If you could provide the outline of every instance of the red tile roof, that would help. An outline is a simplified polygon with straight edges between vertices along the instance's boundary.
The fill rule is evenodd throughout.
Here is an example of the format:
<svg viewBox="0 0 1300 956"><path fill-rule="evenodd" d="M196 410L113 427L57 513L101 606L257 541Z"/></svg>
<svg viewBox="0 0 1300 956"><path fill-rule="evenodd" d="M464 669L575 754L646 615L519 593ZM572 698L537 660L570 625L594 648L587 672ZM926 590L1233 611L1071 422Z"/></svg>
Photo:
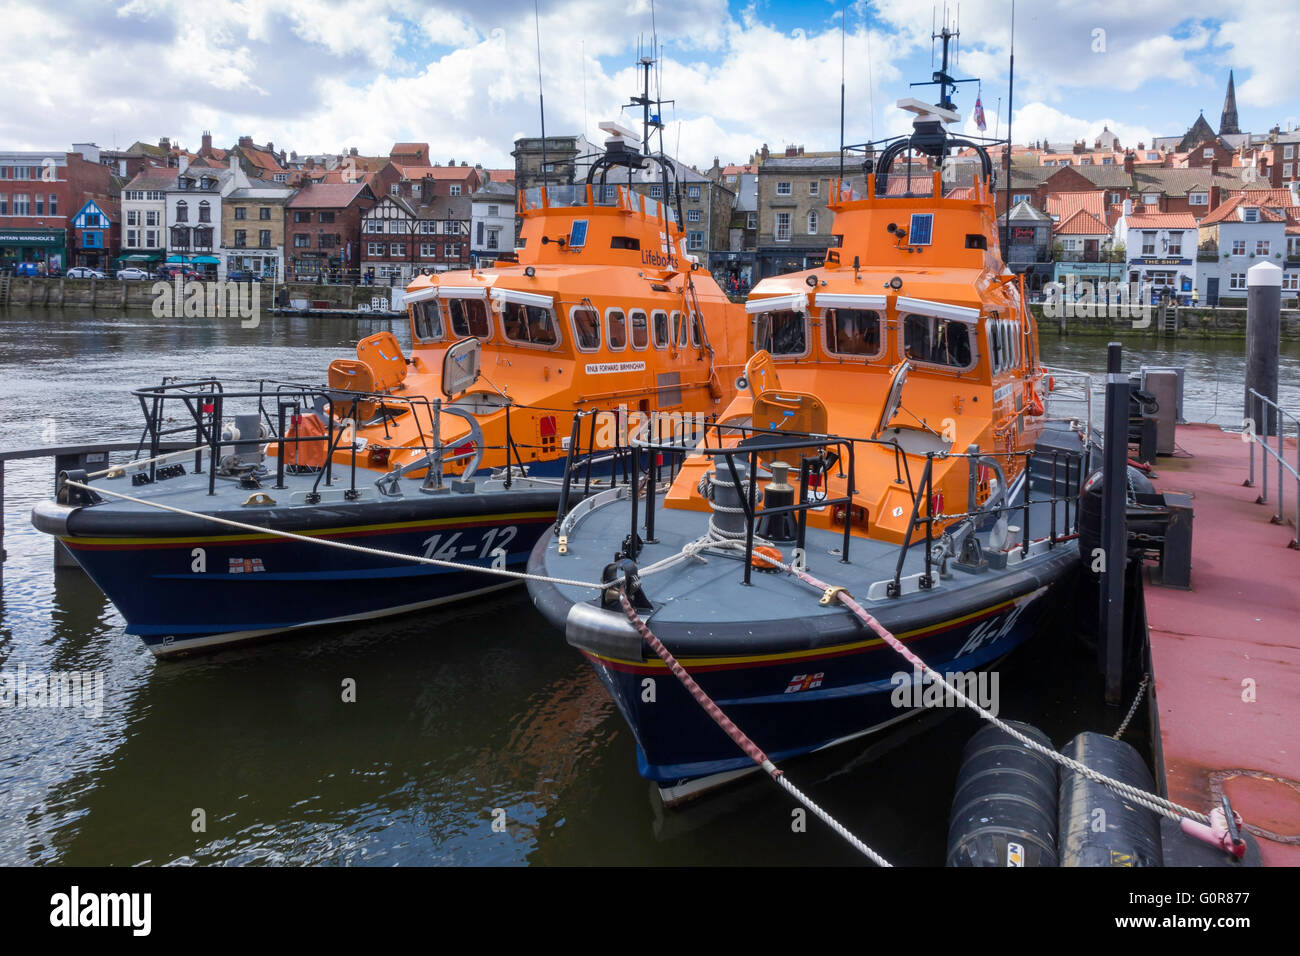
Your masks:
<svg viewBox="0 0 1300 956"><path fill-rule="evenodd" d="M395 163L394 164L402 178L416 180L431 176L435 179L464 181L477 171L474 166L423 166L407 165ZM513 170L510 176L513 180Z"/></svg>
<svg viewBox="0 0 1300 956"><path fill-rule="evenodd" d="M1079 209L1054 227L1054 233L1058 235L1109 235L1110 231L1096 216L1083 209Z"/></svg>
<svg viewBox="0 0 1300 956"><path fill-rule="evenodd" d="M1195 229L1198 225L1196 218L1190 213L1149 213L1140 215L1134 214L1127 219L1129 228L1150 229Z"/></svg>
<svg viewBox="0 0 1300 956"><path fill-rule="evenodd" d="M1261 222L1280 222L1285 220L1287 216L1278 214L1255 198L1255 194L1247 194L1247 196L1235 196L1223 202L1200 221L1202 225L1209 225L1225 221L1242 221L1236 211L1242 208L1255 208L1259 210ZM1281 190L1288 197L1285 205L1290 206L1290 196L1288 191Z"/></svg>
<svg viewBox="0 0 1300 956"><path fill-rule="evenodd" d="M325 183L305 186L287 203L287 207L295 208L310 207L314 208L325 207L344 208L350 205L361 191L367 187L364 183L349 184Z"/></svg>
<svg viewBox="0 0 1300 956"><path fill-rule="evenodd" d="M1083 211L1099 219L1105 214L1104 195L1101 190L1081 191L1060 192L1047 195L1045 202L1045 211L1050 215L1056 216L1063 222L1073 217L1076 212Z"/></svg>

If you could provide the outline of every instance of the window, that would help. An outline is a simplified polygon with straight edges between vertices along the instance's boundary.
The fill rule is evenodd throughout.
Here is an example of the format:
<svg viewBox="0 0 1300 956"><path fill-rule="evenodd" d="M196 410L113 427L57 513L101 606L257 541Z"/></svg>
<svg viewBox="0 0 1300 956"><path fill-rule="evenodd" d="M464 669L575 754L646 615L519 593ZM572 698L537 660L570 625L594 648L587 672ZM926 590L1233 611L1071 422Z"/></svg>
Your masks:
<svg viewBox="0 0 1300 956"><path fill-rule="evenodd" d="M667 313L661 310L656 310L652 315L654 346L658 349L667 349L669 342L669 326Z"/></svg>
<svg viewBox="0 0 1300 956"><path fill-rule="evenodd" d="M1181 257L1182 253L1182 233L1178 232L1169 232L1168 251L1168 255L1172 257Z"/></svg>
<svg viewBox="0 0 1300 956"><path fill-rule="evenodd" d="M382 242L367 242L367 256L371 258L381 256L383 255L386 244Z"/></svg>
<svg viewBox="0 0 1300 956"><path fill-rule="evenodd" d="M457 197L461 195L461 184L451 184L449 188L449 195L453 197Z"/></svg>
<svg viewBox="0 0 1300 956"><path fill-rule="evenodd" d="M34 195L34 215L40 216L44 215L45 200L42 194L38 193Z"/></svg>
<svg viewBox="0 0 1300 956"><path fill-rule="evenodd" d="M687 194L689 199L697 201L701 196L701 187L698 185L692 185L688 187Z"/></svg>
<svg viewBox="0 0 1300 956"><path fill-rule="evenodd" d="M685 347L687 343L687 331L682 320L682 313L678 311L673 311L671 315L671 322L673 333L673 339L678 346Z"/></svg>
<svg viewBox="0 0 1300 956"><path fill-rule="evenodd" d="M421 258L433 258L438 256L437 243L421 243L419 246L419 254Z"/></svg>
<svg viewBox="0 0 1300 956"><path fill-rule="evenodd" d="M758 221L758 214L755 212L748 212L746 219L746 228L752 230L757 229Z"/></svg>
<svg viewBox="0 0 1300 956"><path fill-rule="evenodd" d="M159 225L159 211L147 211L145 217L145 225L151 227L155 227Z"/></svg>
<svg viewBox="0 0 1300 956"><path fill-rule="evenodd" d="M948 320L932 316L909 314L903 318L903 342L905 355L914 361L959 368L969 368L973 363L969 324Z"/></svg>
<svg viewBox="0 0 1300 956"><path fill-rule="evenodd" d="M295 234L294 239L294 248L310 248L310 236L306 234Z"/></svg>
<svg viewBox="0 0 1300 956"><path fill-rule="evenodd" d="M147 230L146 234L147 238L147 248L158 248L161 244L158 238L159 234L157 230Z"/></svg>
<svg viewBox="0 0 1300 956"><path fill-rule="evenodd" d="M1244 256L1246 253L1246 243L1244 239L1239 239L1232 242L1231 254L1234 256Z"/></svg>
<svg viewBox="0 0 1300 956"><path fill-rule="evenodd" d="M489 322L485 302L478 298L452 298L447 300L447 308L453 333L462 338L472 335L483 340L489 339L490 333Z"/></svg>
<svg viewBox="0 0 1300 956"><path fill-rule="evenodd" d="M788 181L779 181L776 185L776 195L781 196L787 196L792 195L792 183Z"/></svg>
<svg viewBox="0 0 1300 956"><path fill-rule="evenodd" d="M1257 240L1256 245L1255 254L1258 256L1268 256L1270 252L1270 240Z"/></svg>
<svg viewBox="0 0 1300 956"><path fill-rule="evenodd" d="M245 220L247 211L245 207L240 206L238 207L234 207L234 220Z"/></svg>
<svg viewBox="0 0 1300 956"><path fill-rule="evenodd" d="M58 215L58 199L56 194L48 194L48 211L49 215L54 216Z"/></svg>
<svg viewBox="0 0 1300 956"><path fill-rule="evenodd" d="M642 350L648 347L649 341L649 333L646 313L641 310L635 310L630 313L631 343L633 349Z"/></svg>
<svg viewBox="0 0 1300 956"><path fill-rule="evenodd" d="M687 221L697 223L702 221L702 210L698 209L689 209L687 212Z"/></svg>
<svg viewBox="0 0 1300 956"><path fill-rule="evenodd" d="M1242 220L1246 222L1255 222L1259 221L1259 209L1252 207L1242 208Z"/></svg>
<svg viewBox="0 0 1300 956"><path fill-rule="evenodd" d="M659 184L652 184L649 191L651 198L658 199L662 198L662 186Z"/></svg>
<svg viewBox="0 0 1300 956"><path fill-rule="evenodd" d="M263 249L267 249L271 248L271 230L259 230L259 247Z"/></svg>
<svg viewBox="0 0 1300 956"><path fill-rule="evenodd" d="M422 342L441 340L444 336L444 327L441 313L436 299L427 299L410 305L415 337Z"/></svg>
<svg viewBox="0 0 1300 956"><path fill-rule="evenodd" d="M624 313L620 310L609 310L606 315L607 323L607 343L610 350L616 351L624 349L627 343L626 319Z"/></svg>
<svg viewBox="0 0 1300 956"><path fill-rule="evenodd" d="M264 206L259 208L259 219L269 221L271 218L271 207Z"/></svg>
<svg viewBox="0 0 1300 956"><path fill-rule="evenodd" d="M808 196L819 196L819 186L820 184L818 180L809 181L808 188Z"/></svg>
<svg viewBox="0 0 1300 956"><path fill-rule="evenodd" d="M791 214L787 212L778 212L775 218L776 222L774 238L776 242L789 242L791 237Z"/></svg>
<svg viewBox="0 0 1300 956"><path fill-rule="evenodd" d="M808 321L804 313L787 310L760 313L755 321L755 350L765 349L774 356L802 356L808 353L807 331Z"/></svg>
<svg viewBox="0 0 1300 956"><path fill-rule="evenodd" d="M395 242L390 244L389 254L392 256L406 256L406 243L402 242L401 243Z"/></svg>
<svg viewBox="0 0 1300 956"><path fill-rule="evenodd" d="M311 213L308 211L294 211L294 223L307 223L311 222Z"/></svg>
<svg viewBox="0 0 1300 956"><path fill-rule="evenodd" d="M177 202L176 209L176 222L188 222L188 205L184 200Z"/></svg>
<svg viewBox="0 0 1300 956"><path fill-rule="evenodd" d="M1156 232L1152 231L1146 231L1142 233L1142 255L1147 256L1152 256L1155 254Z"/></svg>
<svg viewBox="0 0 1300 956"><path fill-rule="evenodd" d="M138 230L132 229L127 231L127 240L126 244L128 247L137 248L139 247L138 240Z"/></svg>
<svg viewBox="0 0 1300 956"><path fill-rule="evenodd" d="M1108 203L1113 205L1117 205L1122 203L1125 195L1121 192L1113 192L1109 194Z"/></svg>
<svg viewBox="0 0 1300 956"><path fill-rule="evenodd" d="M807 231L809 235L814 235L818 232L819 220L818 213L815 211L809 211L807 218Z"/></svg>
<svg viewBox="0 0 1300 956"><path fill-rule="evenodd" d="M319 238L319 247L322 249L336 248L336 241L335 236L327 234L322 234Z"/></svg>
<svg viewBox="0 0 1300 956"><path fill-rule="evenodd" d="M1203 149L1203 158L1209 159L1213 159L1215 154L1213 147L1207 147Z"/></svg>
<svg viewBox="0 0 1300 956"><path fill-rule="evenodd" d="M1282 284L1282 289L1288 291L1300 291L1300 272L1284 273Z"/></svg>
<svg viewBox="0 0 1300 956"><path fill-rule="evenodd" d="M1293 163L1283 163L1283 178L1290 180L1293 176Z"/></svg>
<svg viewBox="0 0 1300 956"><path fill-rule="evenodd" d="M134 210L129 210L127 213L127 226L139 226L138 217L138 211Z"/></svg>
<svg viewBox="0 0 1300 956"><path fill-rule="evenodd" d="M692 312L690 316L690 333L691 345L697 348L701 346L704 338L701 326L701 319L698 313Z"/></svg>
<svg viewBox="0 0 1300 956"><path fill-rule="evenodd" d="M1013 201L1013 205L1023 202L1029 202L1031 199L1031 194L1027 193L1014 193L1012 199Z"/></svg>
<svg viewBox="0 0 1300 956"><path fill-rule="evenodd" d="M237 248L244 248L247 244L246 239L247 235L246 230L234 230L234 246Z"/></svg>
<svg viewBox="0 0 1300 956"><path fill-rule="evenodd" d="M1294 158L1295 152L1295 147L1292 143L1283 147L1283 159L1289 160Z"/></svg>
<svg viewBox="0 0 1300 956"><path fill-rule="evenodd" d="M209 201L202 200L199 205L198 221L204 223L211 222L211 209Z"/></svg>
<svg viewBox="0 0 1300 956"><path fill-rule="evenodd" d="M576 343L579 349L587 351L597 350L600 346L600 324L598 314L592 309L583 307L571 309L570 315Z"/></svg>
<svg viewBox="0 0 1300 956"><path fill-rule="evenodd" d="M1241 272L1231 273L1229 277L1229 290L1242 291L1246 290L1246 273Z"/></svg>
<svg viewBox="0 0 1300 956"><path fill-rule="evenodd" d="M1189 194L1188 201L1190 205L1208 205L1208 193L1193 192Z"/></svg>
<svg viewBox="0 0 1300 956"><path fill-rule="evenodd" d="M318 215L318 221L321 223L335 223L335 213L331 211L321 211Z"/></svg>
<svg viewBox="0 0 1300 956"><path fill-rule="evenodd" d="M558 344L558 334L552 310L544 307L528 306L513 302L506 302L502 317L502 322L505 338L514 343L551 347Z"/></svg>
<svg viewBox="0 0 1300 956"><path fill-rule="evenodd" d="M399 183L395 183L390 186L390 195L395 196L399 196L401 192L401 187Z"/></svg>
<svg viewBox="0 0 1300 956"><path fill-rule="evenodd" d="M704 247L704 233L701 231L689 231L687 237L688 241L687 246L688 250L702 250Z"/></svg>

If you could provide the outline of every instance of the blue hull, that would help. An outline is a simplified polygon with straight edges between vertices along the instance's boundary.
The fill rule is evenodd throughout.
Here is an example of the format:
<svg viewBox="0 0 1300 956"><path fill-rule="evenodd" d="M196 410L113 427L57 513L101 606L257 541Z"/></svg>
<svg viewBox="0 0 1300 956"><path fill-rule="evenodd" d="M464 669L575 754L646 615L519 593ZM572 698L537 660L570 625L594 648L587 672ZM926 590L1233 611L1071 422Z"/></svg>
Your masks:
<svg viewBox="0 0 1300 956"><path fill-rule="evenodd" d="M63 538L75 558L127 619L126 632L141 637L155 654L166 656L258 638L277 632L319 624L379 617L470 597L513 583L498 576L418 564L266 535L223 537L178 537L172 540ZM492 551L502 549L507 569L524 570L530 550L554 514L534 511L511 513L502 513L413 523L397 528L361 524L333 527L318 536L360 546L485 566L492 564Z"/></svg>
<svg viewBox="0 0 1300 956"><path fill-rule="evenodd" d="M775 660L738 658L721 663L709 658L681 661L702 688L745 733L775 761L807 753L884 727L916 712L942 693L938 686L927 696L923 687L913 685L912 667L892 648L864 636L862 641ZM680 683L658 660L639 664L609 659L584 650L635 735L639 773L667 788L696 779L754 768L753 764L717 726ZM974 612L954 622L934 621L901 636L909 648L938 672L972 674L987 668L1025 641L1034 631L1050 590L1045 587L1000 607ZM961 685L967 695L996 712L996 694L991 702ZM996 690L992 675L985 675L984 689Z"/></svg>

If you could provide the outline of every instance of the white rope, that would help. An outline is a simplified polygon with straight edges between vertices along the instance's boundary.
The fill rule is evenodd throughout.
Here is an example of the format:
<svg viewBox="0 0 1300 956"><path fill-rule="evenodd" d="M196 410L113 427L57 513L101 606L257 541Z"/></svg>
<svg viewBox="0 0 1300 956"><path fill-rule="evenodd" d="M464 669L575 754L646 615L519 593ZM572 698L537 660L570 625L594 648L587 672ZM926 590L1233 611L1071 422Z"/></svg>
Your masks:
<svg viewBox="0 0 1300 956"><path fill-rule="evenodd" d="M88 480L104 477L114 472L120 471L125 474L126 469L138 469L150 464L167 461L175 457L186 457L197 452L208 451L210 446L206 444L187 449L181 449L165 453L149 459L134 459L119 465L114 465L87 475Z"/></svg>
<svg viewBox="0 0 1300 956"><path fill-rule="evenodd" d="M813 801L805 795L788 779L784 773L773 776L777 783L785 789L800 803L809 809L835 832L879 866L886 868L893 867L886 859L867 845Z"/></svg>
<svg viewBox="0 0 1300 956"><path fill-rule="evenodd" d="M608 584L587 582L514 571L502 568L467 564L373 548L294 533L232 520L166 505L98 487L94 488L80 482L65 480L64 485L99 494L103 494L129 502L258 534L267 534L281 538L330 547L378 557L403 560L426 565L482 573L519 580L534 580L589 589L603 590Z"/></svg>

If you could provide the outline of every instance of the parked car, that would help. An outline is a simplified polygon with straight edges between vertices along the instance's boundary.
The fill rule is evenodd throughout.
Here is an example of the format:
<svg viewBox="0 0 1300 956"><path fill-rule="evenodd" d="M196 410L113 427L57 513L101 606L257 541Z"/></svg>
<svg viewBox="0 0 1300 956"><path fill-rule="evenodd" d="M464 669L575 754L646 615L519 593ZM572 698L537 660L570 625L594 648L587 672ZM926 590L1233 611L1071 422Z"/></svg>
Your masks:
<svg viewBox="0 0 1300 956"><path fill-rule="evenodd" d="M157 278L170 281L179 275L185 280L192 280L201 281L204 277L195 270L176 264L167 264L158 268L157 273Z"/></svg>
<svg viewBox="0 0 1300 956"><path fill-rule="evenodd" d="M149 280L151 277L148 271L137 267L126 267L117 271L116 278L120 280Z"/></svg>
<svg viewBox="0 0 1300 956"><path fill-rule="evenodd" d="M259 274L249 271L241 270L233 270L227 273L227 281L234 282L262 282L263 280Z"/></svg>
<svg viewBox="0 0 1300 956"><path fill-rule="evenodd" d="M105 273L90 267L82 266L74 266L67 270L66 277L76 279L102 279L106 278Z"/></svg>

